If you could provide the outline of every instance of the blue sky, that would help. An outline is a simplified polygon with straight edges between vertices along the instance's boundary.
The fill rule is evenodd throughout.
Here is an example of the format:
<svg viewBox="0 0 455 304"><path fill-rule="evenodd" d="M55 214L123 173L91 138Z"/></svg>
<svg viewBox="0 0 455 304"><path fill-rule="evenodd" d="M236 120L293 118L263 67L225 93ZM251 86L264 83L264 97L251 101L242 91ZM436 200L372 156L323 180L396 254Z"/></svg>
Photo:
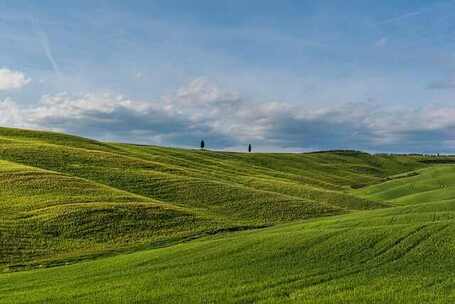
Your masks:
<svg viewBox="0 0 455 304"><path fill-rule="evenodd" d="M212 148L237 150L251 142L260 150L295 151L320 149L353 148L372 151L409 152L454 152L455 110L455 1L153 1L19 1L0 0L0 121L1 125L58 130L102 139L189 147L203 136Z"/></svg>

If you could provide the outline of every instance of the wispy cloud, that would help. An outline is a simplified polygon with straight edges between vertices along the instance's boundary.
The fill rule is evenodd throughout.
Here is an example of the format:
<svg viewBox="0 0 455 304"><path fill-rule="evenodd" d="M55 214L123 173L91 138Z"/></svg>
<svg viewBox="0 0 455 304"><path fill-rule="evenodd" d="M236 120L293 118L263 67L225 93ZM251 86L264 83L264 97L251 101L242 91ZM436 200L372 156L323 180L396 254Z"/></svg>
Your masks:
<svg viewBox="0 0 455 304"><path fill-rule="evenodd" d="M35 19L32 19L32 21L33 29L44 52L48 60L51 65L53 70L57 76L61 77L61 72L58 64L53 55L53 54L49 40L48 36L46 33Z"/></svg>
<svg viewBox="0 0 455 304"><path fill-rule="evenodd" d="M378 23L380 24L386 24L403 22L416 17L432 12L437 9L442 10L452 9L452 7L455 2L454 0L447 0L449 1L434 2L428 1L428 4L418 9L408 11L396 16L391 17L383 20Z"/></svg>
<svg viewBox="0 0 455 304"><path fill-rule="evenodd" d="M385 24L398 22L414 17L418 16L424 13L426 11L424 10L415 10L417 11L412 11L404 13L400 15L383 20L378 23L380 24Z"/></svg>

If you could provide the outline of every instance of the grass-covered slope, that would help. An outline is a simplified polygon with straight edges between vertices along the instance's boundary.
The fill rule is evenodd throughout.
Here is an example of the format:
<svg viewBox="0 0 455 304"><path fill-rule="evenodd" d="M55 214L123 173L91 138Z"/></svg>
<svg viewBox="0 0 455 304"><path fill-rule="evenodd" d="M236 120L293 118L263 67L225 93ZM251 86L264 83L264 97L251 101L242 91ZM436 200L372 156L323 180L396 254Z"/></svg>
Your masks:
<svg viewBox="0 0 455 304"><path fill-rule="evenodd" d="M220 231L241 229L363 210L387 207L387 203L355 196L350 193L349 189L382 181L388 176L423 167L416 159L405 157L373 156L365 153L346 151L301 154L231 153L105 143L74 136L50 132L0 128L0 264L15 267L25 264L42 263L47 259L64 259L96 255L114 251L166 244Z"/></svg>
<svg viewBox="0 0 455 304"><path fill-rule="evenodd" d="M100 143L76 137L58 134L11 130L7 129L0 132L0 158L35 167L60 172L94 181L133 193L177 205L205 209L219 216L259 224L265 224L324 215L339 214L347 211L383 207L384 204L355 197L343 192L344 188L354 185L376 182L389 175L399 173L423 166L414 160L395 157L379 157L361 153L336 152L320 154L250 154L197 151Z"/></svg>
<svg viewBox="0 0 455 304"><path fill-rule="evenodd" d="M0 303L31 303L121 303L125 302L148 303L450 303L455 300L455 257L452 252L455 245L455 204L442 202L369 211L258 230L238 233L200 240L171 247L145 251L62 267L0 275Z"/></svg>
<svg viewBox="0 0 455 304"><path fill-rule="evenodd" d="M156 201L79 178L0 160L0 263L16 267L24 263L51 258L81 258L81 256L109 251L117 251L133 246L139 246L146 242L150 244L187 237L208 230L217 228L217 222L190 210Z"/></svg>
<svg viewBox="0 0 455 304"><path fill-rule="evenodd" d="M380 156L350 151L296 154L242 153L215 152L105 143L62 134L0 128L0 263L5 271L21 269L22 265L51 266L114 252L121 253L137 251L64 266L0 274L0 303L117 303L121 302L156 303L290 303L451 303L455 298L455 259L452 254L455 247L455 192L454 188L455 167L447 164L434 166L435 160L407 156ZM217 234L269 225L274 227L238 232ZM451 158L435 159L449 164Z"/></svg>
<svg viewBox="0 0 455 304"><path fill-rule="evenodd" d="M356 191L356 195L375 200L390 202L398 205L424 203L450 200L449 201L455 202L455 165L439 165L433 167L404 174L391 177L391 181L367 187Z"/></svg>

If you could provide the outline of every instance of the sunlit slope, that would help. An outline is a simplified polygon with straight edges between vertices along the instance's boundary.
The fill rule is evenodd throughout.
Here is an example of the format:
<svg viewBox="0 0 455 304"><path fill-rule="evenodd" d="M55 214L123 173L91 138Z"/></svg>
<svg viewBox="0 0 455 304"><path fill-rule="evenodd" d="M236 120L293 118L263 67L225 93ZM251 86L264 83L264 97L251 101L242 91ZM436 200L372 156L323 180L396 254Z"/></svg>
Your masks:
<svg viewBox="0 0 455 304"><path fill-rule="evenodd" d="M83 258L110 252L167 245L204 235L324 216L342 214L362 210L389 207L388 203L353 196L349 189L367 184L378 183L390 175L424 167L417 159L406 157L373 156L365 153L347 151L301 154L251 154L204 151L105 143L64 134L0 128L0 239L1 243L0 264L12 267L31 264L48 264L75 258Z"/></svg>
<svg viewBox="0 0 455 304"><path fill-rule="evenodd" d="M455 299L455 257L452 252L455 245L455 205L448 202L439 202L361 212L301 223L214 237L166 248L145 251L63 267L0 275L0 303L46 302L51 303L109 303L132 302L155 303L387 303L452 303Z"/></svg>
<svg viewBox="0 0 455 304"><path fill-rule="evenodd" d="M199 303L203 302L268 303L449 303L455 300L455 205L451 194L455 167L448 165L429 166L427 158L406 156L378 156L349 151L297 154L230 153L104 143L66 135L0 128L0 263L5 270L20 270L22 265L44 266L59 265L113 252L141 251L65 266L0 275L0 303L87 303L126 302ZM277 226L256 230L251 228L271 224Z"/></svg>
<svg viewBox="0 0 455 304"><path fill-rule="evenodd" d="M349 187L377 182L390 175L422 167L423 165L412 158L398 157L374 156L357 152L335 152L304 154L251 154L215 152L101 143L77 137L48 132L41 132L10 129L0 129L0 158L35 167L63 173L83 178L126 191L176 205L204 210L217 216L249 224L269 224L306 218L345 213L350 211L384 207L385 203L358 198L343 192Z"/></svg>
<svg viewBox="0 0 455 304"><path fill-rule="evenodd" d="M0 127L0 142L5 143L12 140L25 143L40 143L56 144L65 146L81 148L91 150L113 151L115 148L108 144L93 140L77 136L60 133L43 131L9 128Z"/></svg>
<svg viewBox="0 0 455 304"><path fill-rule="evenodd" d="M366 184L377 182L388 176L405 172L424 167L417 157L375 155L354 151L333 151L310 153L238 153L184 150L150 146L143 146L112 144L115 146L139 157L160 162L171 162L185 168L201 170L210 177L215 178L221 174L224 179L237 176L253 178L272 177L288 182L297 182L323 189L340 190L347 186Z"/></svg>
<svg viewBox="0 0 455 304"><path fill-rule="evenodd" d="M215 213L219 216L232 218L241 221L259 223L272 223L277 221L340 213L347 211L340 207L322 202L313 201L293 196L243 186L233 182L220 179L212 179L208 177L201 171L184 168L169 162L157 162L110 152L89 150L44 143L21 143L11 142L0 147L0 158L36 167L64 173L94 181L133 193L177 205L205 209Z"/></svg>
<svg viewBox="0 0 455 304"><path fill-rule="evenodd" d="M439 165L433 167L417 171L403 175L396 176L391 180L387 182L367 187L356 191L355 194L374 200L387 201L396 204L412 204L433 202L450 200L455 203L455 165Z"/></svg>
<svg viewBox="0 0 455 304"><path fill-rule="evenodd" d="M64 258L78 258L82 255L98 254L103 252L122 249L143 244L152 245L159 242L177 240L203 232L217 229L218 224L213 220L189 210L166 204L82 179L50 171L25 166L5 161L0 161L0 264L16 267L22 263L29 264L33 260Z"/></svg>

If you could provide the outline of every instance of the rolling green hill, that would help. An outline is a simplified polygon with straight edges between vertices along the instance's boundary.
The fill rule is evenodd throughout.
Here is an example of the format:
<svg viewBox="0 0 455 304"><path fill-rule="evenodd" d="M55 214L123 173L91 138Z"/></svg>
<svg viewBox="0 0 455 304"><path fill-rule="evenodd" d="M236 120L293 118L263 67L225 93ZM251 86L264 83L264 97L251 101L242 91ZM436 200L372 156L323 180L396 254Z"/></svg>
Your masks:
<svg viewBox="0 0 455 304"><path fill-rule="evenodd" d="M455 258L453 254L455 243L455 205L445 202L440 202L370 211L362 211L357 213L245 232L202 239L166 248L145 251L62 267L0 275L0 302L118 303L123 302L158 303L352 303L451 303L455 298Z"/></svg>
<svg viewBox="0 0 455 304"><path fill-rule="evenodd" d="M454 166L446 164L416 171L403 175L392 176L390 181L380 184L368 187L357 192L356 195L376 200L392 202L394 204L398 204L402 205L409 204L426 203L434 201L443 201L447 200L454 201L455 197L455 173Z"/></svg>
<svg viewBox="0 0 455 304"><path fill-rule="evenodd" d="M454 296L455 261L451 253L455 245L454 223L455 171L450 157L434 158L420 156L376 155L353 151L335 151L293 154L215 152L101 142L58 133L0 128L0 265L6 273L0 275L0 303L42 302L77 303L131 302L198 303L205 302L262 303L341 303L345 302L384 303L448 303Z"/></svg>
<svg viewBox="0 0 455 304"><path fill-rule="evenodd" d="M103 143L74 136L48 132L0 128L0 162L1 212L1 239L4 244L0 253L0 263L12 267L22 267L37 260L62 259L78 259L107 252L162 245L221 231L245 229L315 217L347 213L354 211L387 207L387 203L353 196L346 189L353 185L375 183L389 175L425 166L413 159L396 157L377 157L358 152L340 152L301 154L248 154L204 151Z"/></svg>
<svg viewBox="0 0 455 304"><path fill-rule="evenodd" d="M202 214L177 206L171 205L79 178L0 160L0 242L0 264L16 265L22 262L29 262L40 258L57 257L62 258L71 256L77 258L103 251L118 251L131 246L140 246L146 240L152 244L160 241L177 239L215 228L217 223Z"/></svg>

